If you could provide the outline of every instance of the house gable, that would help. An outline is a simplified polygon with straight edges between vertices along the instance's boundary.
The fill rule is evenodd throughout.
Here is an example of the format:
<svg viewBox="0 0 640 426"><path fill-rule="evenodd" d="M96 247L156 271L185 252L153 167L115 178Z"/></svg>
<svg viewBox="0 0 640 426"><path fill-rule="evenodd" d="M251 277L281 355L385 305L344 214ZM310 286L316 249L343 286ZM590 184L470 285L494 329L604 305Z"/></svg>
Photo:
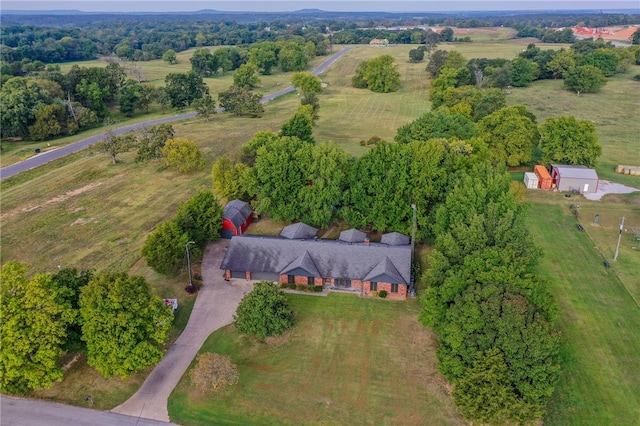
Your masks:
<svg viewBox="0 0 640 426"><path fill-rule="evenodd" d="M364 277L363 281L367 281L384 282L393 283L408 284L404 280L391 260L387 256L384 260L377 265Z"/></svg>
<svg viewBox="0 0 640 426"><path fill-rule="evenodd" d="M303 255L300 256L284 268L280 273L282 275L290 275L309 276L320 277L321 275L313 261L311 256L308 251L305 251Z"/></svg>

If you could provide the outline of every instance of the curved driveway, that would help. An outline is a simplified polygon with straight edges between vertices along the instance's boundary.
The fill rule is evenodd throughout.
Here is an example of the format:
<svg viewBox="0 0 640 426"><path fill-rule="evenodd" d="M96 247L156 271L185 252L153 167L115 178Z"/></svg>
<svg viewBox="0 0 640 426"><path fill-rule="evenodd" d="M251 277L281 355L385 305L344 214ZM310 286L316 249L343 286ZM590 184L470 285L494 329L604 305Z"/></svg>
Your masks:
<svg viewBox="0 0 640 426"><path fill-rule="evenodd" d="M38 154L24 161L10 165L0 169L0 179L8 178L17 174L37 167L70 154L77 152L103 140L106 133L101 133L78 142ZM115 129L114 134L119 135L146 126L152 126L158 124L188 119L196 117L196 113L187 113L133 124ZM318 75L326 71L327 68L352 48L345 48L333 55L316 68L312 73ZM278 97L295 90L294 86L289 86L279 91L262 97L261 103L265 103ZM218 113L224 110L217 109Z"/></svg>
<svg viewBox="0 0 640 426"><path fill-rule="evenodd" d="M111 411L113 412L141 418L153 419L168 422L169 418L167 407L167 399L209 335L216 330L233 322L233 315L244 294L252 289L253 284L244 280L224 281L223 272L219 268L226 252L229 240L221 239L208 246L203 256L202 267L203 285L199 292L191 315L184 331L147 378L139 390L128 400Z"/></svg>

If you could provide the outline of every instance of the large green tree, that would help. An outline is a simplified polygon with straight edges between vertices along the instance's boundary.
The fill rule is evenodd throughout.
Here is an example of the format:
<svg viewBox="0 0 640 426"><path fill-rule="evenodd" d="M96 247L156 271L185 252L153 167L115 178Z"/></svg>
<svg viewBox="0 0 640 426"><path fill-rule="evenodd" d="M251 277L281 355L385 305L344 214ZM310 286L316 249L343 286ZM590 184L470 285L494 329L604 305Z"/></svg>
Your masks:
<svg viewBox="0 0 640 426"><path fill-rule="evenodd" d="M148 235L142 247L141 253L150 267L155 271L161 274L175 274L185 265L186 259L186 244L190 241L189 236L184 230L182 230L175 220L169 220L158 225L154 231Z"/></svg>
<svg viewBox="0 0 640 426"><path fill-rule="evenodd" d="M572 116L549 117L540 128L542 137L540 145L543 155L543 162L548 163L552 163L582 165L593 167L596 165L597 159L602 153L602 148L598 141L595 125L587 120L579 120Z"/></svg>
<svg viewBox="0 0 640 426"><path fill-rule="evenodd" d="M29 126L30 137L36 140L42 140L66 134L67 132L67 112L64 106L55 103L53 104L40 104L37 108L35 114L36 121L33 125Z"/></svg>
<svg viewBox="0 0 640 426"><path fill-rule="evenodd" d="M222 207L212 192L207 190L200 190L198 193L185 202L181 204L175 218L176 222L183 232L187 233L191 241L194 241L198 247L203 248L210 242L218 239L222 223L221 219L222 213Z"/></svg>
<svg viewBox="0 0 640 426"><path fill-rule="evenodd" d="M151 287L142 276L129 276L125 273L108 272L97 275L82 289L79 304L83 322L82 329L87 348L87 363L92 366L105 377L118 376L125 378L132 373L148 367L158 362L164 354L164 346L172 326L173 313L170 307L166 306L161 298L153 293Z"/></svg>
<svg viewBox="0 0 640 426"><path fill-rule="evenodd" d="M9 261L0 268L0 292L2 303L0 314L0 388L3 392L22 394L36 388L49 387L64 376L59 364L59 360L67 334L67 328L74 320L76 314L66 296L67 288L56 286L52 276L38 273L32 278L24 277L28 267L14 261Z"/></svg>
<svg viewBox="0 0 640 426"><path fill-rule="evenodd" d="M241 88L244 87L254 88L261 82L257 75L258 67L253 63L250 62L245 64L240 65L235 71L233 77L233 85Z"/></svg>
<svg viewBox="0 0 640 426"><path fill-rule="evenodd" d="M230 87L227 91L219 93L219 101L220 107L224 109L225 112L229 112L237 116L254 117L252 118L259 117L264 113L264 108L261 102L262 96L259 94L255 94L250 92L247 86L241 88L235 85Z"/></svg>
<svg viewBox="0 0 640 426"><path fill-rule="evenodd" d="M577 93L579 95L582 93L597 93L607 82L606 77L600 69L591 65L586 65L582 66L578 66L572 69L565 74L564 84L566 88Z"/></svg>
<svg viewBox="0 0 640 426"><path fill-rule="evenodd" d="M475 123L469 119L459 114L449 114L437 111L431 111L424 114L414 121L399 128L395 137L395 141L401 143L408 143L412 141L426 141L430 139L446 138L466 140L475 136L477 132Z"/></svg>
<svg viewBox="0 0 640 426"><path fill-rule="evenodd" d="M48 104L50 100L46 91L38 84L34 81L23 77L14 77L5 82L0 89L0 134L2 138L9 137L25 137L29 135L29 127L36 122L36 112L41 104Z"/></svg>
<svg viewBox="0 0 640 426"><path fill-rule="evenodd" d="M170 73L165 78L165 91L169 99L171 106L175 108L182 108L190 105L195 99L199 99L209 93L209 91L201 76L192 71L187 73Z"/></svg>
<svg viewBox="0 0 640 426"><path fill-rule="evenodd" d="M315 143L313 136L313 129L312 106L306 106L300 105L298 109L290 119L281 126L280 136L285 136L296 137L303 141L311 143Z"/></svg>
<svg viewBox="0 0 640 426"><path fill-rule="evenodd" d="M367 88L375 92L386 93L399 90L401 85L400 80L400 74L398 69L398 65L394 63L394 58L390 55L383 55L373 59L362 61L358 66L355 74L352 79L353 86L357 88Z"/></svg>
<svg viewBox="0 0 640 426"><path fill-rule="evenodd" d="M162 155L164 159L164 163L167 167L174 168L179 172L184 173L189 173L203 168L205 164L204 158L199 148L193 141L182 138L173 138L166 141L165 145L162 148Z"/></svg>
<svg viewBox="0 0 640 426"><path fill-rule="evenodd" d="M245 295L239 305L234 316L235 322L235 327L241 332L246 334L255 336L261 340L274 335L280 335L285 331L291 328L294 323L294 315L288 304L287 300L283 292L274 283L262 281L255 284L252 291Z"/></svg>
<svg viewBox="0 0 640 426"><path fill-rule="evenodd" d="M291 81L292 85L300 89L303 94L312 93L322 93L322 86L320 78L308 72L299 72L293 74Z"/></svg>
<svg viewBox="0 0 640 426"><path fill-rule="evenodd" d="M481 136L487 143L491 156L496 163L504 163L510 166L516 166L529 162L532 157L533 150L537 147L540 137L534 115L523 106L509 106L501 109L485 117L479 121L478 126Z"/></svg>
<svg viewBox="0 0 640 426"><path fill-rule="evenodd" d="M616 74L619 59L612 49L598 49L584 56L583 65L589 65L594 66L602 71L605 77L610 77Z"/></svg>
<svg viewBox="0 0 640 426"><path fill-rule="evenodd" d="M224 200L230 201L236 199L247 200L249 199L244 182L244 177L248 170L248 166L241 162L233 163L229 156L223 155L214 163L211 174L214 193Z"/></svg>

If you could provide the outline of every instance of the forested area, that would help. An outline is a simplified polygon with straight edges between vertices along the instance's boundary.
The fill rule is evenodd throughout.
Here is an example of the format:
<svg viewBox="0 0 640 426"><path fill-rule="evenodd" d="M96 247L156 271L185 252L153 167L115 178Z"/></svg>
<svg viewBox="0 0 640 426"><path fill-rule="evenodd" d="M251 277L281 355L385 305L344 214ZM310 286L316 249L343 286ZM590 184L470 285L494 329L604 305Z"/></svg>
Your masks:
<svg viewBox="0 0 640 426"><path fill-rule="evenodd" d="M453 398L467 421L496 424L534 423L542 419L560 373L560 336L555 326L558 307L536 271L540 254L523 222L527 211L522 185L512 181L506 166L530 165L534 158L593 167L602 152L593 123L570 116L550 117L541 126L536 116L523 105L506 106L508 87L525 87L540 79L563 79L566 88L579 94L597 92L610 77L640 63L640 47L619 48L600 40L580 40L567 49L543 50L531 43L514 59L466 59L456 51L436 50L438 42L451 41L452 31L443 32L370 30L339 22L328 25L205 23L189 26L172 23L153 32L142 30L151 24L143 21L116 35L119 24L104 24L99 34L94 28L46 29L3 28L1 107L1 136L42 140L75 133L107 120L116 110L127 117L151 108L193 108L207 120L218 105L236 116L259 117L265 112L258 95L251 92L272 71L294 72L292 82L302 94L298 110L276 131L257 132L237 154L219 157L211 170L213 192L203 190L180 206L175 216L159 225L146 239L141 252L148 266L160 274L175 275L184 264L184 252L193 241L192 254L197 259L208 242L217 239L222 209L218 200L242 199L251 202L256 211L280 222L300 221L323 228L337 221L368 231L411 233L415 210L418 242L433 246L425 272L420 276L422 311L419 321L439 333L438 368L453 386ZM86 352L89 363L105 376L125 376L156 363L162 356L173 316L143 278L120 273L66 270L29 277L26 266L10 261L0 269L2 298L2 391L22 394L33 388L46 387L62 377L59 355L69 348ZM368 38L389 36L392 42L430 45L424 78L431 78L431 111L398 128L393 142L372 138L361 143L372 148L357 159L330 142L315 140L313 133L320 106L321 80L305 71L311 58L329 53L333 43L366 43ZM136 162L163 160L165 166L187 174L206 165L196 144L177 137L171 125L161 125L119 137L110 133L98 147L116 165L121 153L137 149ZM117 61L103 68L74 66L67 74L46 63L113 54L129 61L157 59L174 62L176 52L195 46L188 73L170 73L160 89L130 77ZM400 89L400 78L391 56L360 62L352 82L354 87L384 93ZM234 85L214 99L203 80L234 71ZM519 20L521 36L554 37L548 30L530 30L535 22ZM474 19L446 22L460 27L498 23Z"/></svg>

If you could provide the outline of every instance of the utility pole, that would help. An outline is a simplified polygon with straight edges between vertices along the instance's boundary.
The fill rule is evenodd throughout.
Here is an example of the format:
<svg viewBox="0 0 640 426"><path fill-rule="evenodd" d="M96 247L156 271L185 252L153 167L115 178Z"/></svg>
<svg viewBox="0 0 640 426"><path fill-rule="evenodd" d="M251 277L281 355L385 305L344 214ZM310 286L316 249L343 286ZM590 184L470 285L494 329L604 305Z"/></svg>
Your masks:
<svg viewBox="0 0 640 426"><path fill-rule="evenodd" d="M414 294L415 289L414 287L415 277L413 277L414 250L415 246L415 238L417 223L416 214L417 216L416 209L416 205L411 203L411 207L413 211L412 227L411 244L411 261L410 282L411 286L410 290L410 294Z"/></svg>
<svg viewBox="0 0 640 426"><path fill-rule="evenodd" d="M192 273L190 259L189 245L196 243L193 241L189 241L185 246L187 258L188 266L189 281L189 285L188 287L193 290Z"/></svg>
<svg viewBox="0 0 640 426"><path fill-rule="evenodd" d="M613 260L617 260L617 259L619 252L619 248L621 240L622 232L623 234L624 222L625 218L626 217L622 216L619 230L619 235L617 244Z"/></svg>

